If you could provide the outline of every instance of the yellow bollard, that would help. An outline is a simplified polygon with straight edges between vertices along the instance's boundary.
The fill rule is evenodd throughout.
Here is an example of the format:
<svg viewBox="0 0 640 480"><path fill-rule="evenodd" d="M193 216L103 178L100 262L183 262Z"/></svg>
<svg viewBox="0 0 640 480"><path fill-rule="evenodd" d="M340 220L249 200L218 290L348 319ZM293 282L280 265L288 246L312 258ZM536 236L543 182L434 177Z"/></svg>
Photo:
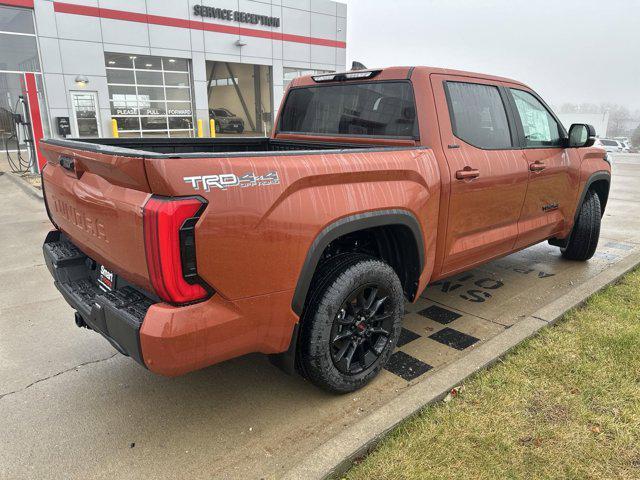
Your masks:
<svg viewBox="0 0 640 480"><path fill-rule="evenodd" d="M212 138L216 138L215 124L215 120L214 119L210 119L210 137Z"/></svg>
<svg viewBox="0 0 640 480"><path fill-rule="evenodd" d="M112 137L115 138L119 138L118 125L116 118L111 120L112 133Z"/></svg>
<svg viewBox="0 0 640 480"><path fill-rule="evenodd" d="M197 134L198 138L203 138L203 124L202 119L198 119L197 122Z"/></svg>

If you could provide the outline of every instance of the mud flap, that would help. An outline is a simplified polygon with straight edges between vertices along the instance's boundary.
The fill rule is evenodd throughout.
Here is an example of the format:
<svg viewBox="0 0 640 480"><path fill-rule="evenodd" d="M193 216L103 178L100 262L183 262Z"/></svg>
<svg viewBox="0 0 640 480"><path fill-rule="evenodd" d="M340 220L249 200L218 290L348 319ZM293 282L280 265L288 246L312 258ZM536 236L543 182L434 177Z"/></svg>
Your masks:
<svg viewBox="0 0 640 480"><path fill-rule="evenodd" d="M277 354L273 354L268 356L271 363L289 375L294 375L296 372L296 356L299 331L299 323L296 323L294 327L291 340L287 351Z"/></svg>

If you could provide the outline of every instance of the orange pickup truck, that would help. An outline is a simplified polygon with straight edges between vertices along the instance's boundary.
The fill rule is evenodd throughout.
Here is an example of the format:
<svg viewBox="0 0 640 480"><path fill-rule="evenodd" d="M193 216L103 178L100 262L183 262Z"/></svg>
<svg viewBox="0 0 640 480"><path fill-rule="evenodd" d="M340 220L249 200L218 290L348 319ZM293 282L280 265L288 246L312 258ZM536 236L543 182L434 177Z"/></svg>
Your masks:
<svg viewBox="0 0 640 480"><path fill-rule="evenodd" d="M546 240L559 247L567 260L587 260L594 254L610 185L610 165L604 150L594 147L595 131L590 125L574 124L567 133L553 112L533 90L518 81L472 73L423 67L395 67L376 70L362 70L298 78L288 87L271 138L162 139L154 138L46 140L41 145L48 161L42 176L47 210L54 227L43 244L45 259L60 292L76 311L75 323L101 333L115 348L157 374L176 376L254 351L267 354L286 371L298 371L316 385L337 393L360 389L378 373L394 350L400 332L404 301L414 301L429 283Z"/></svg>

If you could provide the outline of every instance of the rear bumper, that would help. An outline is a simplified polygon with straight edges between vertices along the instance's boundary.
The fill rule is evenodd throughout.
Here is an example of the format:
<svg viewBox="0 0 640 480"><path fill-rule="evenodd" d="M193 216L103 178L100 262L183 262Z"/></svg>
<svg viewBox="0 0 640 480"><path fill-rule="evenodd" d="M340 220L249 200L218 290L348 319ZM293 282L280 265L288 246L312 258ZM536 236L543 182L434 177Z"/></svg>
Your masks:
<svg viewBox="0 0 640 480"><path fill-rule="evenodd" d="M293 290L242 299L232 302L216 294L205 302L177 307L153 300L150 295L118 278L119 286L114 292L105 292L96 285L97 269L95 262L84 254L59 231L52 231L48 235L43 246L45 261L55 281L55 285L70 305L77 311L88 326L103 336L120 352L129 356L155 373L167 376L177 376L252 352L274 354L287 351L298 318L290 308Z"/></svg>
<svg viewBox="0 0 640 480"><path fill-rule="evenodd" d="M155 302L141 292L129 285L112 292L106 292L99 288L95 281L97 274L96 263L85 255L58 231L52 231L47 235L43 247L43 252L46 264L54 279L54 284L72 308L76 310L86 325L103 336L121 353L130 357L144 365L140 343L140 329L148 309Z"/></svg>

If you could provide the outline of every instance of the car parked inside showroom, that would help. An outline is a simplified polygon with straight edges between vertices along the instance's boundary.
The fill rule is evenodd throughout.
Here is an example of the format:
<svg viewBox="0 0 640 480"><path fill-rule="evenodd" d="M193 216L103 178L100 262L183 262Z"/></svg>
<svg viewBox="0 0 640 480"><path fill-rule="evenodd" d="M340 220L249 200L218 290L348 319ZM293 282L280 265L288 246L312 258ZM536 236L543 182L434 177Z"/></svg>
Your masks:
<svg viewBox="0 0 640 480"><path fill-rule="evenodd" d="M215 121L215 132L218 133L232 132L237 133L243 133L245 127L244 120L226 108L214 108L209 110L209 117Z"/></svg>

